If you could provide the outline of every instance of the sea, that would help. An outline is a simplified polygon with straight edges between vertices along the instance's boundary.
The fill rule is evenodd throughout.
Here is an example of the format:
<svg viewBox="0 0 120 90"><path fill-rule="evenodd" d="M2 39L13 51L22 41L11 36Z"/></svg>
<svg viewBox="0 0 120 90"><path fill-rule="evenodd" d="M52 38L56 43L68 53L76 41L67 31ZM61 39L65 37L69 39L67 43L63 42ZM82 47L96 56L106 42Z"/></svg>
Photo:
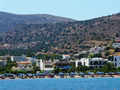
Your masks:
<svg viewBox="0 0 120 90"><path fill-rule="evenodd" d="M0 80L0 90L120 90L120 78L84 78L76 79L72 78L68 79L57 79L51 78L53 79L27 79L11 80Z"/></svg>

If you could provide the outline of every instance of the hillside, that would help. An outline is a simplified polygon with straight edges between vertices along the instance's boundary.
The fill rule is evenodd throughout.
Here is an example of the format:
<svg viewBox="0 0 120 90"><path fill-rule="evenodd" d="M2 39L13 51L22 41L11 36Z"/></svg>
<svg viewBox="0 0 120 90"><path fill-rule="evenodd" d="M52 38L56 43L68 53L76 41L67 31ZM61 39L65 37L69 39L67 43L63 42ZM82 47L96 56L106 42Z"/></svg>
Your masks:
<svg viewBox="0 0 120 90"><path fill-rule="evenodd" d="M30 24L28 25L24 24L18 25L16 26L14 31L10 31L2 34L0 34L0 43L1 41L0 47L1 49L5 48L13 50L14 49L18 49L31 50L35 52L55 53L68 53L72 54L73 53L77 53L83 50L88 50L88 49L97 45L101 45L106 46L110 43L107 42L114 40L113 39L120 36L120 14L114 14L114 15L97 18L85 21L70 22L62 23L56 23L38 24Z"/></svg>
<svg viewBox="0 0 120 90"><path fill-rule="evenodd" d="M13 29L14 29L15 26L19 24L28 24L26 25L31 24L38 24L53 23L67 22L71 22L76 21L68 18L67 18L55 16L46 14L38 14L24 15L20 15L3 12L0 12L0 32L4 32L9 31Z"/></svg>

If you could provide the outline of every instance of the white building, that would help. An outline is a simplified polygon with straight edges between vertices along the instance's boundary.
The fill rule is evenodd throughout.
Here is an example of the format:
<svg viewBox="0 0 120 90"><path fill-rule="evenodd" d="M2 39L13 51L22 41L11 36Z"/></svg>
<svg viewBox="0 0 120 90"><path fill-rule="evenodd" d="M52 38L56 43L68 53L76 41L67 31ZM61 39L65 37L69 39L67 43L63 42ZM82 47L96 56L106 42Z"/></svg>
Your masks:
<svg viewBox="0 0 120 90"><path fill-rule="evenodd" d="M120 48L120 43L114 43L111 45L115 48Z"/></svg>
<svg viewBox="0 0 120 90"><path fill-rule="evenodd" d="M103 51L104 51L104 47L96 47L92 48L88 51L91 53L97 54Z"/></svg>
<svg viewBox="0 0 120 90"><path fill-rule="evenodd" d="M65 59L70 59L70 55L62 55L62 58Z"/></svg>
<svg viewBox="0 0 120 90"><path fill-rule="evenodd" d="M18 62L22 61L26 61L26 59L27 61L26 56L22 55L24 56L11 56L11 61L17 61L15 62L19 61Z"/></svg>
<svg viewBox="0 0 120 90"><path fill-rule="evenodd" d="M36 66L37 66L41 69L39 70L46 71L50 71L54 70L53 63L54 62L48 61L44 61L41 59L36 61Z"/></svg>
<svg viewBox="0 0 120 90"><path fill-rule="evenodd" d="M80 60L72 60L71 59L70 64L75 66L77 69L77 67L82 65Z"/></svg>
<svg viewBox="0 0 120 90"><path fill-rule="evenodd" d="M44 64L42 60L43 59L39 59L37 60L36 61L36 66L40 68L40 70L44 70Z"/></svg>
<svg viewBox="0 0 120 90"><path fill-rule="evenodd" d="M33 62L25 57L27 56L11 56L11 61L15 61L17 64L17 65L16 69L19 70L32 70L33 68L32 63Z"/></svg>
<svg viewBox="0 0 120 90"><path fill-rule="evenodd" d="M107 59L99 58L83 58L79 61L81 61L81 65L84 66L90 67L93 68L100 68L106 64L108 60Z"/></svg>
<svg viewBox="0 0 120 90"><path fill-rule="evenodd" d="M116 68L120 67L120 56L114 56L113 61L113 65L114 63L115 67L118 67Z"/></svg>
<svg viewBox="0 0 120 90"><path fill-rule="evenodd" d="M89 64L91 68L100 68L104 66L108 61L108 59L98 58L91 58Z"/></svg>
<svg viewBox="0 0 120 90"><path fill-rule="evenodd" d="M89 64L90 60L89 58L83 58L79 61L81 61L81 65L84 66L88 66L89 68Z"/></svg>

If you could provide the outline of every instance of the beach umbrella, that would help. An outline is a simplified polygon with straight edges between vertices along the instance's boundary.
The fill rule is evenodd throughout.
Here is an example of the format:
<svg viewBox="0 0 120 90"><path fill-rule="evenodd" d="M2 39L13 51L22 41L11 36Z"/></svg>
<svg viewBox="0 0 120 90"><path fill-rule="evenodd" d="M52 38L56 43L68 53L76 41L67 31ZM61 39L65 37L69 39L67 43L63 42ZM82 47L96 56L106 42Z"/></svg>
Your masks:
<svg viewBox="0 0 120 90"><path fill-rule="evenodd" d="M94 72L89 72L86 74L90 75L94 75Z"/></svg>
<svg viewBox="0 0 120 90"><path fill-rule="evenodd" d="M4 74L0 74L0 78L4 78L6 76Z"/></svg>
<svg viewBox="0 0 120 90"><path fill-rule="evenodd" d="M17 75L9 73L8 73L3 74L7 77L15 77Z"/></svg>
<svg viewBox="0 0 120 90"><path fill-rule="evenodd" d="M43 73L39 73L36 75L41 76L45 76L45 74Z"/></svg>
<svg viewBox="0 0 120 90"><path fill-rule="evenodd" d="M30 73L25 74L29 77L32 77L34 75Z"/></svg>
<svg viewBox="0 0 120 90"><path fill-rule="evenodd" d="M20 74L17 74L18 77L22 77L26 74L18 73Z"/></svg>
<svg viewBox="0 0 120 90"><path fill-rule="evenodd" d="M65 74L63 72L59 72L58 75L63 76Z"/></svg>
<svg viewBox="0 0 120 90"><path fill-rule="evenodd" d="M34 74L32 74L32 76L37 76Z"/></svg>
<svg viewBox="0 0 120 90"><path fill-rule="evenodd" d="M69 76L69 73L65 73L65 75Z"/></svg>
<svg viewBox="0 0 120 90"><path fill-rule="evenodd" d="M35 76L40 76L40 73L36 73Z"/></svg>
<svg viewBox="0 0 120 90"><path fill-rule="evenodd" d="M49 75L54 76L56 74L52 73L49 73Z"/></svg>
<svg viewBox="0 0 120 90"><path fill-rule="evenodd" d="M73 76L78 74L75 72L71 72L70 75Z"/></svg>
<svg viewBox="0 0 120 90"><path fill-rule="evenodd" d="M19 73L18 72L17 77L22 77L22 75L23 74Z"/></svg>
<svg viewBox="0 0 120 90"><path fill-rule="evenodd" d="M115 73L113 72L108 72L109 75L113 75Z"/></svg>
<svg viewBox="0 0 120 90"><path fill-rule="evenodd" d="M116 74L120 74L120 72L116 72Z"/></svg>
<svg viewBox="0 0 120 90"><path fill-rule="evenodd" d="M96 74L100 75L104 75L104 72L96 72Z"/></svg>
<svg viewBox="0 0 120 90"><path fill-rule="evenodd" d="M48 75L52 72L48 71L43 72L44 75Z"/></svg>
<svg viewBox="0 0 120 90"><path fill-rule="evenodd" d="M81 72L80 71L79 75L85 75L85 73Z"/></svg>

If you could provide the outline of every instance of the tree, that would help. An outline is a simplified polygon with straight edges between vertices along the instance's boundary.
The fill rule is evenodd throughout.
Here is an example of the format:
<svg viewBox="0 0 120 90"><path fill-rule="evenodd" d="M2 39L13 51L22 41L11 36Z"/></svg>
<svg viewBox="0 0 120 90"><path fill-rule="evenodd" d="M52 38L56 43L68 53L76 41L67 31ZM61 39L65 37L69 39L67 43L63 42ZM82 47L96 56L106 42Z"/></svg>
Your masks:
<svg viewBox="0 0 120 90"><path fill-rule="evenodd" d="M93 52L92 54L91 52L88 57L89 58L93 58L94 56Z"/></svg>
<svg viewBox="0 0 120 90"><path fill-rule="evenodd" d="M55 67L54 66L54 71L52 72L57 73L62 72L62 69Z"/></svg>
<svg viewBox="0 0 120 90"><path fill-rule="evenodd" d="M120 67L119 68L118 66L117 71L120 72Z"/></svg>
<svg viewBox="0 0 120 90"><path fill-rule="evenodd" d="M99 54L94 54L94 57L102 57L101 53L97 53Z"/></svg>
<svg viewBox="0 0 120 90"><path fill-rule="evenodd" d="M10 58L8 58L7 63L5 67L5 72L9 73L13 71L11 70L14 65L16 68L17 64L15 61L11 61Z"/></svg>
<svg viewBox="0 0 120 90"><path fill-rule="evenodd" d="M109 50L108 52L107 50L105 53L105 56L109 56L110 54Z"/></svg>
<svg viewBox="0 0 120 90"><path fill-rule="evenodd" d="M40 68L36 66L36 63L33 63L32 67L33 65L33 73L37 73L35 72L40 71Z"/></svg>
<svg viewBox="0 0 120 90"><path fill-rule="evenodd" d="M106 63L101 69L101 71L106 72L113 72L117 70L114 65L113 63Z"/></svg>
<svg viewBox="0 0 120 90"><path fill-rule="evenodd" d="M110 56L109 55L108 60L113 61L114 56L113 58L113 56Z"/></svg>

